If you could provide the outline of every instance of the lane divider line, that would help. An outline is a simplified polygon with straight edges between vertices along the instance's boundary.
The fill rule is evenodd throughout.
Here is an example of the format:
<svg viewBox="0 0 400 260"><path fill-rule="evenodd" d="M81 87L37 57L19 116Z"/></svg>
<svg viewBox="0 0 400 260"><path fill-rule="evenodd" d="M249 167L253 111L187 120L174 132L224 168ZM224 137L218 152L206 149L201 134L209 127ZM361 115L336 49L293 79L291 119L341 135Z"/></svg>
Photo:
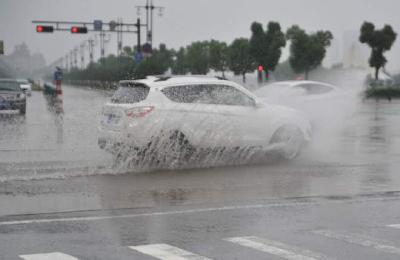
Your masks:
<svg viewBox="0 0 400 260"><path fill-rule="evenodd" d="M367 199L354 199L342 201L324 201L323 203L320 201L313 201L285 202L276 202L268 204L239 205L232 206L216 207L206 208L202 208L183 210L167 211L131 214L113 215L100 216L80 217L50 218L32 219L24 220L20 220L0 221L0 226L14 225L25 224L37 224L43 223L64 222L89 221L94 221L114 219L121 219L141 217L145 217L164 216L184 214L202 213L222 211L240 210L249 209L264 209L276 207L277 208L281 207L302 206L307 205L311 206L314 205L318 205L352 203L362 203L374 201L383 201L390 200L387 198L369 198Z"/></svg>
<svg viewBox="0 0 400 260"><path fill-rule="evenodd" d="M387 227L396 228L396 229L400 229L400 224L390 224L392 225L387 225Z"/></svg>
<svg viewBox="0 0 400 260"><path fill-rule="evenodd" d="M305 260L328 259L325 256L306 250L301 249L291 246L275 241L265 239L254 236L247 236L243 237L237 237L225 238L224 240L246 247L254 249L277 256L285 259L292 260Z"/></svg>
<svg viewBox="0 0 400 260"><path fill-rule="evenodd" d="M211 259L204 257L182 249L166 244L148 244L150 245L129 246L130 249L135 250L143 254L145 254L159 259L166 260L211 260Z"/></svg>
<svg viewBox="0 0 400 260"><path fill-rule="evenodd" d="M52 252L54 253L37 254L23 255L19 255L19 257L25 260L79 260L79 259L69 255L63 253L57 252Z"/></svg>
<svg viewBox="0 0 400 260"><path fill-rule="evenodd" d="M278 207L293 206L302 205L305 203L282 203L278 204L260 204L252 205L230 206L210 208L204 208L184 210L173 211L157 212L143 213L131 214L117 215L101 216L79 217L56 218L40 219L19 220L11 221L6 221L0 222L0 226L27 224L51 223L56 222L63 222L86 221L108 220L111 219L120 219L142 217L164 216L184 214L200 213L220 211L234 210L251 209L260 209L274 207ZM313 204L315 203L307 203L307 205Z"/></svg>
<svg viewBox="0 0 400 260"><path fill-rule="evenodd" d="M385 241L384 242L378 241L358 235L354 234L351 235L335 233L335 232L328 230L315 230L310 232L312 232L312 233L341 241L348 243L357 245L365 247L369 247L382 252L400 255L400 248L398 248L389 244L389 242Z"/></svg>

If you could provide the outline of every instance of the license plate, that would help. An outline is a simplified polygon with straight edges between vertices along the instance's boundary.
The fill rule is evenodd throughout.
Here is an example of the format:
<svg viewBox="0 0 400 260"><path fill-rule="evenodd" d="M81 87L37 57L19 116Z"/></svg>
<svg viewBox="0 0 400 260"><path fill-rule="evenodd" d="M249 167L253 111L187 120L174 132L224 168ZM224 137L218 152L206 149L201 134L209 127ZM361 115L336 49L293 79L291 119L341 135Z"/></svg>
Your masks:
<svg viewBox="0 0 400 260"><path fill-rule="evenodd" d="M7 101L3 99L0 99L0 109L10 109L10 103Z"/></svg>
<svg viewBox="0 0 400 260"><path fill-rule="evenodd" d="M0 114L3 115L12 115L17 114L20 112L17 110L0 110Z"/></svg>

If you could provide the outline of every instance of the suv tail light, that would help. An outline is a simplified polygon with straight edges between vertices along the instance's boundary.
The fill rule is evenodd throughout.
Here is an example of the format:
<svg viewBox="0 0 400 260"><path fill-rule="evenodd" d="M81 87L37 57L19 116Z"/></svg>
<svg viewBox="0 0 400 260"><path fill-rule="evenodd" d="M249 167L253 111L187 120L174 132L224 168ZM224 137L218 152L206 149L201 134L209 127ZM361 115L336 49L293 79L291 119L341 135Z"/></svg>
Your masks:
<svg viewBox="0 0 400 260"><path fill-rule="evenodd" d="M137 107L126 110L125 111L126 116L133 118L138 118L146 116L148 114L154 110L154 106L143 106L141 107Z"/></svg>

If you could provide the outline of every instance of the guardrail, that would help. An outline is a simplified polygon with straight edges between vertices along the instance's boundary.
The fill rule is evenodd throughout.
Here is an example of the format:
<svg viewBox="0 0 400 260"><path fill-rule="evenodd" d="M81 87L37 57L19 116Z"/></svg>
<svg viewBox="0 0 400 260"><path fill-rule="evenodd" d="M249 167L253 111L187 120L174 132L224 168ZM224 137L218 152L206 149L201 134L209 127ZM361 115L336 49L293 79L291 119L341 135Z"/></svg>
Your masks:
<svg viewBox="0 0 400 260"><path fill-rule="evenodd" d="M111 90L116 89L118 85L118 81L106 81L86 80L64 80L63 83L78 86L87 87L91 88L107 90Z"/></svg>

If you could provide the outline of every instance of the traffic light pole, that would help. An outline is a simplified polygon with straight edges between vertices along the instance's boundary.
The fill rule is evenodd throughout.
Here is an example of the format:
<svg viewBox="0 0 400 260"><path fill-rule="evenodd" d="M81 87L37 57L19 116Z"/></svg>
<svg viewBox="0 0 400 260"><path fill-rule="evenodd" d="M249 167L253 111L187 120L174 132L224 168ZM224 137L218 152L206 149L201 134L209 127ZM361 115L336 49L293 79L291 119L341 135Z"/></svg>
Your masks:
<svg viewBox="0 0 400 260"><path fill-rule="evenodd" d="M53 27L53 31L71 31L71 26L79 27L76 25L78 25L82 26L79 28L87 28L87 32L81 32L84 33L95 31L114 32L118 32L118 31L110 29L106 30L102 29L103 30L95 30L93 22L89 22L67 21L51 21L33 20L32 23L35 24L45 24ZM120 32L123 33L137 33L136 31L132 30L129 28L135 26L135 24L129 23L117 23L117 26L123 27L127 27L125 29L121 29ZM111 23L102 23L102 25L113 26L114 24L110 22Z"/></svg>
<svg viewBox="0 0 400 260"><path fill-rule="evenodd" d="M94 22L70 21L50 21L36 20L32 21L33 24L37 24L36 29L37 33L51 33L54 31L68 31L74 34L85 34L89 32L99 32L100 40L100 54L103 59L105 55L105 43L110 40L105 40L106 32L116 32L117 34L118 47L117 52L119 56L122 52L122 38L124 33L137 33L137 50L140 55L142 50L141 45L141 27L145 25L148 31L149 23L141 24L139 17L136 23L123 23L122 19L118 19L118 22L112 21L108 23L103 23L102 20L95 20ZM69 58L66 58L67 66L66 64L67 69L69 64L69 69L76 68L78 67L77 60L78 51L80 51L81 66L84 66L84 48L82 45L69 52ZM88 40L89 56L90 62L94 62L93 50L94 48L94 40L90 39ZM147 4L147 5L152 17L152 12L154 8L163 8L161 7L154 7L151 1L151 5ZM108 30L103 28L103 25L109 26ZM132 30L131 27L135 27L136 30ZM149 15L147 14L146 18L148 19Z"/></svg>

